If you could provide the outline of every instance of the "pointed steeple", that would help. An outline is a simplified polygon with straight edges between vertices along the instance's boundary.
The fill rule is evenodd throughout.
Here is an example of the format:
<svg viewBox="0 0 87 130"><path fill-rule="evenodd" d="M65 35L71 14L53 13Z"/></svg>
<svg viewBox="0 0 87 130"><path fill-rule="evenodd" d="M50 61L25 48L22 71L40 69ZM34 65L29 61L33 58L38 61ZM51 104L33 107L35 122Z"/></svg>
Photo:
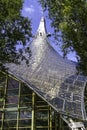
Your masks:
<svg viewBox="0 0 87 130"><path fill-rule="evenodd" d="M45 18L43 17L41 17L40 23L36 34L39 36L46 36L46 27Z"/></svg>

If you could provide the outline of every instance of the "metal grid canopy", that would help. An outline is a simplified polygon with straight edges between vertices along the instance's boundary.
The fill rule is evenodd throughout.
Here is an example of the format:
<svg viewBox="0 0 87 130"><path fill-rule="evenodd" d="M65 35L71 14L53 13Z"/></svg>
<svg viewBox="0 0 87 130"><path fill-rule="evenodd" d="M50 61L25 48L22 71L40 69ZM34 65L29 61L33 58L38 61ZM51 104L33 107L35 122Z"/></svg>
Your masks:
<svg viewBox="0 0 87 130"><path fill-rule="evenodd" d="M66 59L64 59L53 49L49 43L47 36L45 25L45 21L43 17L42 17L40 22L39 27L35 36L31 44L30 43L30 48L32 52L32 56L31 56L29 68L24 61L19 65L11 64L7 65L9 66L9 72L26 83L27 83L27 85L54 108L57 112L73 117L85 120L86 118L86 114L84 104L84 91L87 79L85 76L81 75L76 75L76 66L73 62Z"/></svg>

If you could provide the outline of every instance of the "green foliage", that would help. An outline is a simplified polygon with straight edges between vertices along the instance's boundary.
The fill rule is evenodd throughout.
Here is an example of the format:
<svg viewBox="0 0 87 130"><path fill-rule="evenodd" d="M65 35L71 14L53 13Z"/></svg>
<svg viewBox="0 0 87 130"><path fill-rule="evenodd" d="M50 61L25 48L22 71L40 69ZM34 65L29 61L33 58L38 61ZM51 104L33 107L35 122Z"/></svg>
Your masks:
<svg viewBox="0 0 87 130"><path fill-rule="evenodd" d="M39 1L44 7L44 8L48 10L49 16L49 17L52 21L52 26L53 26L56 33L55 32L55 37L57 37L57 32L61 31L62 32L63 40L62 50L64 53L65 56L69 51L76 51L77 55L78 63L78 68L80 71L84 71L82 72L87 75L87 16L86 18L87 12L87 1L85 0L49 0L51 1L45 0L39 0Z"/></svg>
<svg viewBox="0 0 87 130"><path fill-rule="evenodd" d="M15 63L19 63L19 59L18 61L19 57L21 60L25 59L28 64L28 60L30 56L30 51L28 47L27 51L29 55L28 59L22 55L23 53L23 49L18 49L17 46L22 45L24 46L22 47L25 47L27 42L29 41L31 36L32 36L31 33L31 24L29 20L28 19L28 18L23 17L21 13L22 8L23 4L23 0L0 0L0 69L2 69L5 63L9 63L11 62Z"/></svg>

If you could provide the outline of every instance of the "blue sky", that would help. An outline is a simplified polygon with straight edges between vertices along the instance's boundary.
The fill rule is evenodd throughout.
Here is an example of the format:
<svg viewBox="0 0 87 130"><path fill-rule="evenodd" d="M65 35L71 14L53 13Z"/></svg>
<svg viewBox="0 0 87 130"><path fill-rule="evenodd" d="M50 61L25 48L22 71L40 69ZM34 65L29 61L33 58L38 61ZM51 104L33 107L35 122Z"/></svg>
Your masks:
<svg viewBox="0 0 87 130"><path fill-rule="evenodd" d="M39 25L40 20L43 14L43 12L41 6L38 2L38 0L24 0L24 6L22 12L23 16L27 17L31 20L32 26L32 30L33 36L35 34ZM46 20L46 24L47 32L49 32L53 34L53 28L51 28L51 24L50 26L51 22L47 17L47 13L48 12L44 13L44 16ZM55 41L52 36L51 39L50 38L51 42L51 44L57 49L55 50L59 50L57 51L62 55L61 51L58 46L57 47ZM68 58L69 59L75 61L76 61L75 54L74 52L73 54L71 53L67 56Z"/></svg>
<svg viewBox="0 0 87 130"><path fill-rule="evenodd" d="M32 29L33 34L35 34L39 24L41 18L43 14L42 8L38 2L38 0L24 0L24 7L22 13L25 17L29 17L29 20L30 18L32 23L32 27L33 31ZM47 29L47 30L52 32L53 29L51 28L50 23L50 19L49 21L46 17ZM45 13L44 15L46 16L48 14Z"/></svg>

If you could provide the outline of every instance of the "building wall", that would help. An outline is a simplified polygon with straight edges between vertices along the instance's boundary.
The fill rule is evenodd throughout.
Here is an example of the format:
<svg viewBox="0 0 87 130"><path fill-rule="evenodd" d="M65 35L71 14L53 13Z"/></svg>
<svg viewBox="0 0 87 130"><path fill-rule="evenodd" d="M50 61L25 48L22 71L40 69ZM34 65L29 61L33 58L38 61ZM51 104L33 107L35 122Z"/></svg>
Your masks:
<svg viewBox="0 0 87 130"><path fill-rule="evenodd" d="M56 112L43 100L36 94L35 93L34 91L30 90L28 86L27 86L19 80L14 77L11 76L4 73L0 72L0 130L68 130L68 128L67 126L60 117L60 115Z"/></svg>

